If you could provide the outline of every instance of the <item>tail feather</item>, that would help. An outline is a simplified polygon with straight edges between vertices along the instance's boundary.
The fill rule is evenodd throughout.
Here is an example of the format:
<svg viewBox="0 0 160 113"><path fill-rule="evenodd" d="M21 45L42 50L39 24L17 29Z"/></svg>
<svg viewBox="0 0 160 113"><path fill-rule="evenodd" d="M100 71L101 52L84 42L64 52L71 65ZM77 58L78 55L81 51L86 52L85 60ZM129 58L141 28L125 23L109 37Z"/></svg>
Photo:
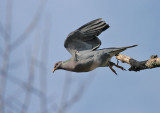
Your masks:
<svg viewBox="0 0 160 113"><path fill-rule="evenodd" d="M128 48L130 48L138 46L139 45L131 45L133 46L122 47L116 48L112 48L112 50L110 52L112 55L113 56L117 55L121 52L127 49ZM111 49L111 48L110 47L110 49Z"/></svg>
<svg viewBox="0 0 160 113"><path fill-rule="evenodd" d="M124 49L135 47L139 45L133 45L131 46L123 47L121 48L126 48Z"/></svg>

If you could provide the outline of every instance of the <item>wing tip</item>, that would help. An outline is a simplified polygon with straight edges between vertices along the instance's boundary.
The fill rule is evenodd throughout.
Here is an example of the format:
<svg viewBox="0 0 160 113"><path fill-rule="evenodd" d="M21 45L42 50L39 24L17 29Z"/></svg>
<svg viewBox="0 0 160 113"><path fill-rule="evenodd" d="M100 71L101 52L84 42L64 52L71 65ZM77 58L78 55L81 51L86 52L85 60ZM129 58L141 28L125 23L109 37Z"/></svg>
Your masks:
<svg viewBox="0 0 160 113"><path fill-rule="evenodd" d="M104 18L99 18L95 20L98 20L96 21L104 22L105 26L102 30L103 31L104 31L110 27L110 25L106 23L106 21L102 19Z"/></svg>
<svg viewBox="0 0 160 113"><path fill-rule="evenodd" d="M106 24L107 28L111 27L102 19L104 18L97 18L99 19L95 19L85 24L79 28L77 29L80 30L86 28L88 26L94 25L96 23L100 22L104 22Z"/></svg>

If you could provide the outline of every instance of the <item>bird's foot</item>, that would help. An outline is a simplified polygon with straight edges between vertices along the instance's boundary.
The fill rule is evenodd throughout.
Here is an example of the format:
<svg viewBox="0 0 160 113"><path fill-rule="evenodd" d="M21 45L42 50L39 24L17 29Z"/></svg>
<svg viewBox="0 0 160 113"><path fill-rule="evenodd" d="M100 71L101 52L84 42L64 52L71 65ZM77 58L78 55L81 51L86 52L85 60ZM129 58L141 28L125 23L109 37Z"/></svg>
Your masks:
<svg viewBox="0 0 160 113"><path fill-rule="evenodd" d="M119 66L119 65L112 62L109 62L109 67L117 76L117 72L112 68L114 66L123 70L124 71L126 71L126 69L121 66Z"/></svg>
<svg viewBox="0 0 160 113"><path fill-rule="evenodd" d="M74 58L75 56L75 61L76 61L80 60L78 59L78 55L76 55L80 52L79 51L75 51Z"/></svg>
<svg viewBox="0 0 160 113"><path fill-rule="evenodd" d="M115 64L114 66L121 69L121 70L126 71L126 69L121 66Z"/></svg>
<svg viewBox="0 0 160 113"><path fill-rule="evenodd" d="M109 65L109 67L112 71L113 72L117 75L117 73L112 67L114 66L112 65L113 66Z"/></svg>

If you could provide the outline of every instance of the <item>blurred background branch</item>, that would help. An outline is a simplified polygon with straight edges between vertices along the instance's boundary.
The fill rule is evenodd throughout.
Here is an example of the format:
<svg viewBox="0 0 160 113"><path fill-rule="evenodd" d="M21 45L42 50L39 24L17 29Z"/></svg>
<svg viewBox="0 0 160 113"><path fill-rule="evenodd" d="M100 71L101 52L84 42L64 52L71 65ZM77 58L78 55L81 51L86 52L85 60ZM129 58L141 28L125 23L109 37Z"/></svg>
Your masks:
<svg viewBox="0 0 160 113"><path fill-rule="evenodd" d="M4 98L6 90L7 80L7 69L9 65L9 60L10 50L9 46L10 42L11 28L12 10L12 0L7 0L6 9L6 14L5 18L6 22L5 24L5 28L2 28L2 25L1 28L2 29L4 33L1 34L4 34L4 51L2 55L2 64L0 70L1 70L0 73L0 113L4 113L5 106L4 105Z"/></svg>
<svg viewBox="0 0 160 113"><path fill-rule="evenodd" d="M59 109L58 108L57 113L66 113L68 109L72 106L77 102L78 102L84 93L85 91L88 87L94 78L95 77L95 73L91 73L87 79L85 80L79 81L79 83L76 89L77 89L75 92L75 94L71 94L69 93L71 89L71 84L72 86L74 85L73 82L74 82L70 76L69 74L71 73L67 73L66 76L65 80L64 85L62 96L61 103ZM70 94L70 98L69 96Z"/></svg>
<svg viewBox="0 0 160 113"><path fill-rule="evenodd" d="M44 31L43 34L42 44L41 55L41 63L42 61L41 65L39 65L40 78L40 82L41 92L42 90L44 95L42 95L40 102L41 113L48 113L47 106L47 93L46 95L47 89L47 76L45 76L47 72L47 68L46 67L48 59L49 52L50 36L49 37L50 33L51 26L51 21L49 17L47 18L46 16L45 20L45 24L43 30Z"/></svg>
<svg viewBox="0 0 160 113"><path fill-rule="evenodd" d="M36 39L40 39L38 38L40 37L36 36L34 45L32 54L31 59L29 63L29 73L27 83L28 81L27 86L27 87L25 91L25 96L23 104L21 111L21 113L27 113L28 112L28 108L31 103L31 90L32 92L31 87L33 85L35 77L35 58L38 54L40 46L40 44L39 40Z"/></svg>
<svg viewBox="0 0 160 113"><path fill-rule="evenodd" d="M44 10L47 4L47 0L40 0L38 8L36 12L31 21L22 33L20 31L18 34L18 38L17 35L14 39L12 32L14 28L12 23L14 15L14 1L10 0L7 0L5 4L6 4L5 23L0 23L0 36L1 40L4 40L0 46L0 77L0 113L28 113L32 112L43 113L53 113L53 111L59 113L65 113L74 104L79 101L88 85L88 81L91 81L91 79L87 81L86 80L78 80L79 84L75 88L74 95L71 87L74 83L73 79L72 81L71 73L67 73L65 78L63 90L60 95L62 96L59 102L54 100L55 98L53 94L49 96L47 95L50 90L47 83L48 65L49 50L50 44L51 20L52 22L51 18L48 14L44 19L43 24L38 23L42 20ZM29 53L25 52L25 59L23 53L24 49L18 49L22 46L29 48ZM36 97L39 101L39 104L36 100L36 105L40 109L34 109L33 101L34 103ZM30 39L31 43L23 43L28 39L35 34L34 38ZM17 58L16 60L13 56L16 54ZM52 73L51 68L48 73ZM26 63L27 63L29 68L27 68ZM27 61L26 58L30 58ZM22 72L21 69L25 69Z"/></svg>
<svg viewBox="0 0 160 113"><path fill-rule="evenodd" d="M19 36L10 46L11 50L15 50L15 48L22 44L23 44L23 43L33 31L36 27L42 15L42 14L47 2L47 0L41 0L37 11L34 17L31 22L23 33L19 35Z"/></svg>

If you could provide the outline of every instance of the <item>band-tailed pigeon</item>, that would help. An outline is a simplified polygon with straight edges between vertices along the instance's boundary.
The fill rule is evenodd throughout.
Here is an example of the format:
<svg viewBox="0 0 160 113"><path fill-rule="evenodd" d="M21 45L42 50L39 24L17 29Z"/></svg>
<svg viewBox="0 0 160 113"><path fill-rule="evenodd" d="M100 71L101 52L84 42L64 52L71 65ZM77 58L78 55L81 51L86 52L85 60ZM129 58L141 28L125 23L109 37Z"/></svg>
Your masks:
<svg viewBox="0 0 160 113"><path fill-rule="evenodd" d="M97 36L101 34L104 31L109 28L109 25L107 24L101 18L92 21L82 26L76 30L70 33L66 39L64 45L65 48L72 54L72 58L69 58L71 59L65 61L61 61L57 62L54 66L53 72L58 69L61 69L69 71L78 72L88 72L98 67L110 67L111 70L116 74L117 74L115 70L111 67L115 66L123 70L125 70L124 68L110 61L113 56L117 55L121 52L129 48L137 46L138 45L134 45L125 47L114 47L110 48L98 49L101 44L101 42L99 38Z"/></svg>

